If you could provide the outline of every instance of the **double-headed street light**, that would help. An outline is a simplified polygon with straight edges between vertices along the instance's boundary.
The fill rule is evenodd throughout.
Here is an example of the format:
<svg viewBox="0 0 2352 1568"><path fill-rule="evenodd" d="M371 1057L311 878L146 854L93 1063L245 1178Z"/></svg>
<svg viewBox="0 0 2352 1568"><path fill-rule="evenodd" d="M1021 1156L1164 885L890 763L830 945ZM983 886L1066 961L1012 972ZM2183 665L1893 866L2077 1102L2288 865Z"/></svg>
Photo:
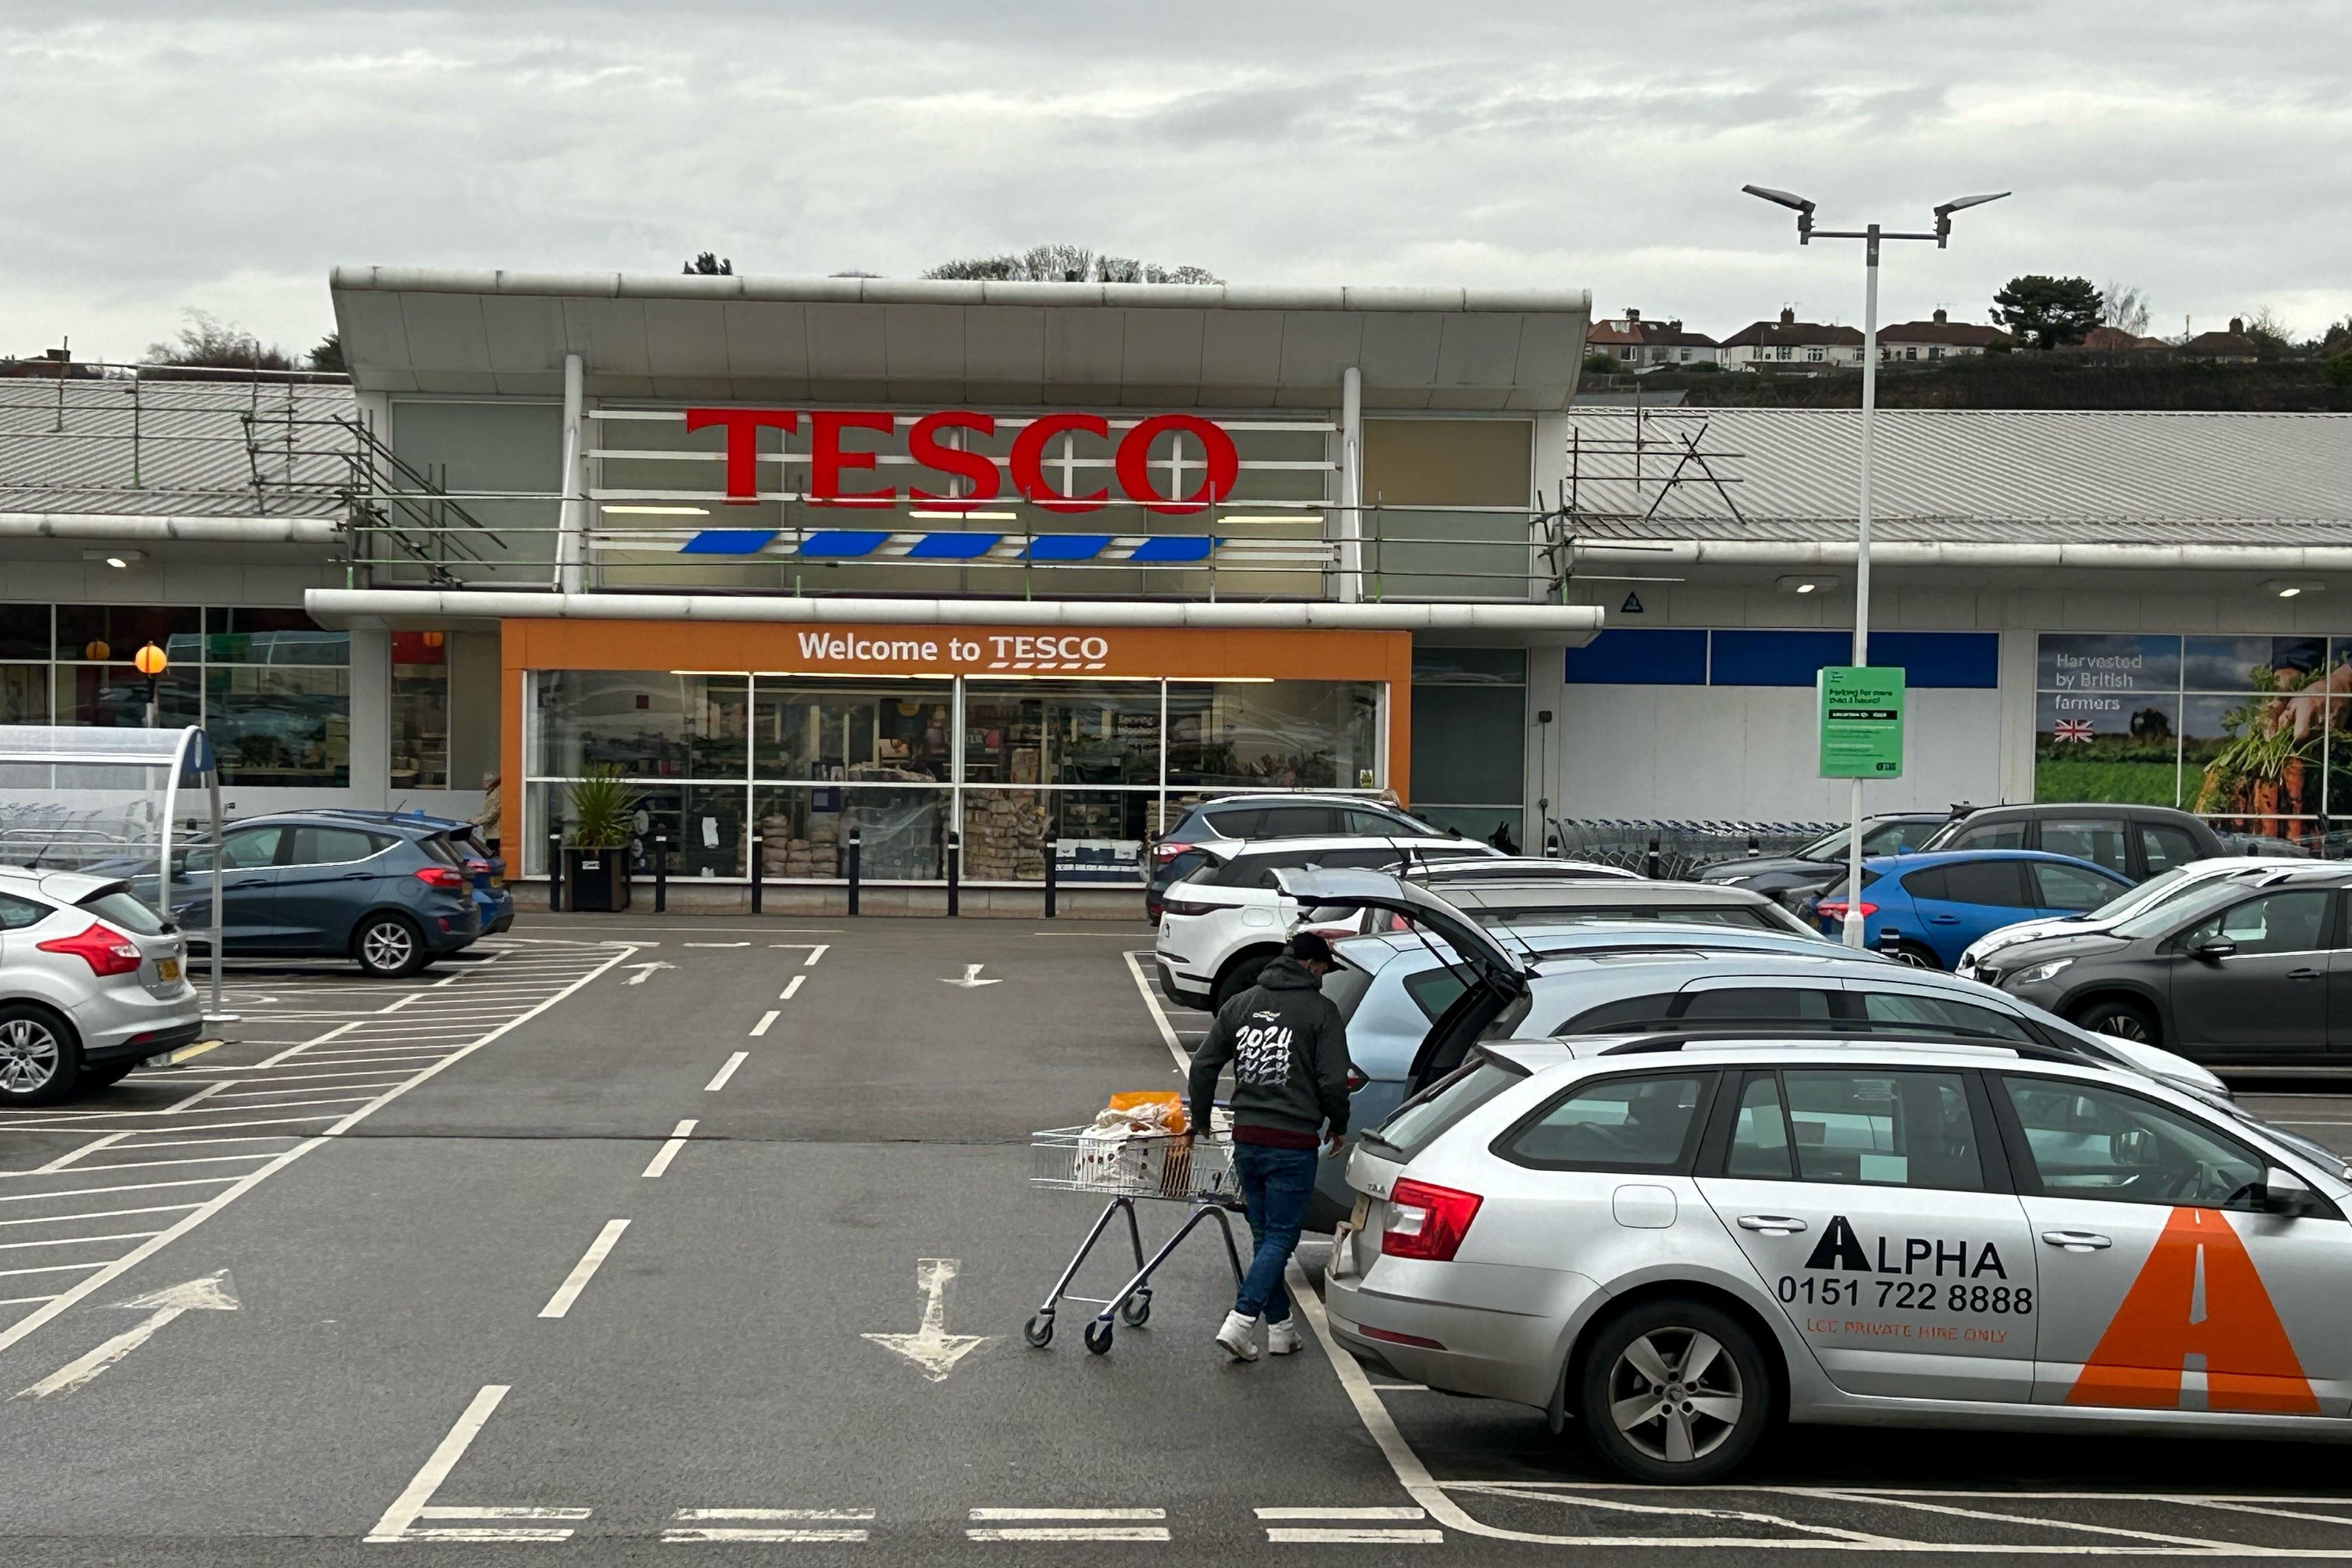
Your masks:
<svg viewBox="0 0 2352 1568"><path fill-rule="evenodd" d="M1934 207L1935 228L1931 233L1887 231L1875 223L1855 231L1815 230L1813 224L1816 203L1785 191L1748 184L1742 191L1796 212L1800 245L1808 245L1814 237L1865 240L1865 323L1862 366L1863 383L1856 574L1856 600L1851 661L1856 667L1867 665L1870 595L1871 486L1877 353L1876 331L1880 246L1882 240L1933 240L1940 249L1948 244L1954 212L2000 199L2011 193L2003 192L1961 197ZM1843 935L1847 946L1863 946L1864 931L1861 895L1863 848L1863 780L1853 779L1848 888Z"/></svg>

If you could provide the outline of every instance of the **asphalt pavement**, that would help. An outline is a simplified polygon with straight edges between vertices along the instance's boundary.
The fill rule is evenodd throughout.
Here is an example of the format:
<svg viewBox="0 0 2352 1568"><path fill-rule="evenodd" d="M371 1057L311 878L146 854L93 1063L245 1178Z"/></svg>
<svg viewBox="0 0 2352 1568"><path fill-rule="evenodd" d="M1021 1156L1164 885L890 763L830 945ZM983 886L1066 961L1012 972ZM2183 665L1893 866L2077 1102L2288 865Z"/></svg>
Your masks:
<svg viewBox="0 0 2352 1568"><path fill-rule="evenodd" d="M1081 1121L1113 1091L1176 1087L1176 1055L1205 1021L1150 994L1141 923L733 918L531 918L462 962L387 986L329 964L236 970L237 1040L75 1105L0 1124L0 1562L15 1564L314 1564L409 1554L450 1564L828 1555L1030 1563L1310 1555L1383 1563L1437 1554L1498 1563L1544 1550L1618 1561L2021 1555L2352 1556L2352 1492L2338 1447L1786 1432L1742 1486L1673 1493L1617 1486L1529 1410L1448 1398L1364 1373L1318 1332L1299 1356L1236 1367L1208 1342L1232 1287L1213 1232L1181 1251L1160 1279L1150 1322L1089 1355L1071 1306L1050 1348L1024 1345L1020 1331L1099 1208L1091 1199L1032 1186L1031 1131ZM2345 1100L2281 1097L2305 1132L2343 1144ZM1181 1212L1145 1205L1153 1239Z"/></svg>

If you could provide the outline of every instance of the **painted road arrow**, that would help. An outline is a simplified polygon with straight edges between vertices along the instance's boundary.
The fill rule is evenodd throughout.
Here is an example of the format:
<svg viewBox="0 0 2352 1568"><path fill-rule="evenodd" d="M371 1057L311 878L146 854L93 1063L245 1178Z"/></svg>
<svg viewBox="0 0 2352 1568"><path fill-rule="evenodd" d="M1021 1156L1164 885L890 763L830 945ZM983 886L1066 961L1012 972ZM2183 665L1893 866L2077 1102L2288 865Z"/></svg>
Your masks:
<svg viewBox="0 0 2352 1568"><path fill-rule="evenodd" d="M650 978L652 972L671 969L676 967L664 962L654 961L639 964L624 966L635 972L625 983L629 985L641 985Z"/></svg>
<svg viewBox="0 0 2352 1568"><path fill-rule="evenodd" d="M940 977L940 982L963 988L974 988L1000 984L1000 980L980 978L980 973L985 965L982 963L966 964L964 975L960 978Z"/></svg>
<svg viewBox="0 0 2352 1568"><path fill-rule="evenodd" d="M113 1304L117 1309L149 1311L151 1315L130 1330L108 1341L15 1395L37 1399L78 1391L185 1312L195 1310L237 1310L240 1304L235 1296L226 1269L133 1300Z"/></svg>
<svg viewBox="0 0 2352 1568"><path fill-rule="evenodd" d="M918 1259L918 1284L926 1296L919 1329L911 1334L869 1332L861 1336L899 1353L916 1363L929 1381L943 1382L961 1360L991 1341L994 1336L949 1335L945 1331L945 1293L948 1285L960 1269L960 1260L944 1258Z"/></svg>

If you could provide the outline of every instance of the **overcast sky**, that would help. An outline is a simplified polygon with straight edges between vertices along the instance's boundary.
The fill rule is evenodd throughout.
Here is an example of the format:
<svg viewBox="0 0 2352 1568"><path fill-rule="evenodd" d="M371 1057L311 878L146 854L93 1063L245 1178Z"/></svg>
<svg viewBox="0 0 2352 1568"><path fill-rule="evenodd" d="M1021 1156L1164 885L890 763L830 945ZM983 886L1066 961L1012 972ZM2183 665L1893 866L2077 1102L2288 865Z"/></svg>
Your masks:
<svg viewBox="0 0 2352 1568"><path fill-rule="evenodd" d="M1738 194L1750 181L1812 195L1825 223L1923 226L1936 200L2011 187L2012 199L1963 217L1952 249L1890 249L1882 317L1984 319L1992 291L2017 272L2077 273L2143 287L2164 333L2267 306L2305 334L2352 311L2352 9L2343 5L2073 0L2062 4L1625 3L1082 4L501 3L440 10L311 3L0 3L0 353L33 353L70 333L77 353L131 358L202 307L300 351L332 325L324 276L334 263L674 272L693 250L716 248L747 274L914 273L944 258L1058 239L1213 270L1234 282L1587 286L1604 314L1630 306L1721 336L1788 303L1806 320L1861 321L1858 247L1796 247L1790 216Z"/></svg>

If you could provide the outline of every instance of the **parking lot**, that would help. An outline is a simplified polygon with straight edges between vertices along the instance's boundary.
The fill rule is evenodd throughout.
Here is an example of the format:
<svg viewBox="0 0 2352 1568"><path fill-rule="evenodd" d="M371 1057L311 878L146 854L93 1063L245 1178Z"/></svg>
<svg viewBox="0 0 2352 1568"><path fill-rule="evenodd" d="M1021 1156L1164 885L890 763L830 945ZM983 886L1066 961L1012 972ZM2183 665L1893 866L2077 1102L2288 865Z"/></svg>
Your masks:
<svg viewBox="0 0 2352 1568"><path fill-rule="evenodd" d="M1498 1562L1546 1545L1612 1560L1784 1561L1795 1554L2352 1557L2352 1495L2339 1447L1790 1430L1737 1485L1667 1492L1621 1485L1533 1411L1445 1397L1362 1371L1318 1331L1301 1356L1234 1366L1207 1340L1231 1293L1213 1241L1181 1254L1161 1279L1151 1321L1097 1358L1070 1331L1035 1352L1018 1334L1099 1205L1028 1184L1030 1131L1082 1121L1113 1090L1167 1088L1206 1020L1156 995L1138 923L538 916L411 981L379 984L331 963L234 969L235 1040L81 1101L0 1122L1 1450L0 1535L8 1563L327 1563L395 1549L448 1562L634 1561L656 1550L1072 1561L1135 1553L1202 1561L1267 1552L1387 1561L1435 1552ZM2343 1100L2264 1092L2264 1109L2342 1148L2352 1117Z"/></svg>

